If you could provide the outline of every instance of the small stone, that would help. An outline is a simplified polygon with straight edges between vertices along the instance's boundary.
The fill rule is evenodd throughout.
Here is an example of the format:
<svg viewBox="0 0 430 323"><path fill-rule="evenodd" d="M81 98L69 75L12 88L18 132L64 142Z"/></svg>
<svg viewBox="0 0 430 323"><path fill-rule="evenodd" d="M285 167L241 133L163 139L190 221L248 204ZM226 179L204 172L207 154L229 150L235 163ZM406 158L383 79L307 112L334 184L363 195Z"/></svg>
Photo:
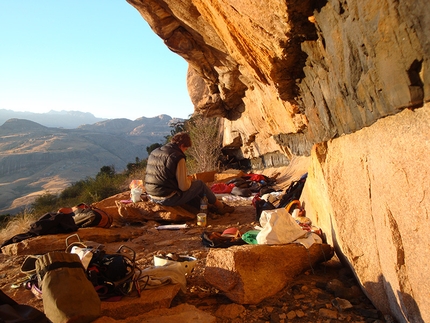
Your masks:
<svg viewBox="0 0 430 323"><path fill-rule="evenodd" d="M307 286L302 286L301 290L302 292L306 292L309 291L309 287Z"/></svg>
<svg viewBox="0 0 430 323"><path fill-rule="evenodd" d="M154 243L154 245L159 246L165 246L174 245L176 241L172 240L167 240L163 241Z"/></svg>
<svg viewBox="0 0 430 323"><path fill-rule="evenodd" d="M319 313L320 316L331 319L337 319L338 314L336 313L338 312L329 309L323 308L321 308L318 313Z"/></svg>
<svg viewBox="0 0 430 323"><path fill-rule="evenodd" d="M348 309L353 308L352 304L347 300L340 298L336 298L332 300L332 305L339 311L343 311Z"/></svg>
<svg viewBox="0 0 430 323"><path fill-rule="evenodd" d="M306 314L301 310L297 310L295 311L297 316L297 317L301 318L305 316Z"/></svg>
<svg viewBox="0 0 430 323"><path fill-rule="evenodd" d="M296 313L295 311L291 311L287 313L287 318L290 320L294 319L296 317Z"/></svg>
<svg viewBox="0 0 430 323"><path fill-rule="evenodd" d="M232 303L234 304L222 305L218 308L218 309L215 314L215 316L220 317L224 317L232 319L236 318L245 311L245 307L241 305Z"/></svg>

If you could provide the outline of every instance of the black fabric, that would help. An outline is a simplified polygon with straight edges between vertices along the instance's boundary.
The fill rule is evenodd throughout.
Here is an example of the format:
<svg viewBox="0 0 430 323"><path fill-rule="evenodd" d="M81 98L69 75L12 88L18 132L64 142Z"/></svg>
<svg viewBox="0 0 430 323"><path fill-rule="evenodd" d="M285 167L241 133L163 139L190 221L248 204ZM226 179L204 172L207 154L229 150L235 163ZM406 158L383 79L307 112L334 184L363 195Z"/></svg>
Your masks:
<svg viewBox="0 0 430 323"><path fill-rule="evenodd" d="M250 197L252 195L252 191L248 188L234 187L231 192L231 195L239 196L244 197Z"/></svg>
<svg viewBox="0 0 430 323"><path fill-rule="evenodd" d="M47 213L37 220L37 221L30 225L30 230L28 231L37 235L44 235L53 234L74 232L78 230L78 226L74 223L73 214L64 214L59 212L57 213Z"/></svg>
<svg viewBox="0 0 430 323"><path fill-rule="evenodd" d="M133 278L136 266L135 261L135 251L125 246L121 246L117 252L113 254L106 254L104 250L93 250L93 257L87 269L87 276L89 280L93 285L97 291L101 299L108 299L114 296L126 295L129 291L130 284L133 284Z"/></svg>
<svg viewBox="0 0 430 323"><path fill-rule="evenodd" d="M281 198L279 203L278 208L282 208L288 205L291 201L295 200L299 200L305 184L307 176L307 173L304 175L297 181L292 182L285 192Z"/></svg>
<svg viewBox="0 0 430 323"><path fill-rule="evenodd" d="M28 232L24 233L18 234L7 240L0 246L0 248L9 244L16 243L35 236L53 234L74 232L78 230L78 226L74 223L73 214L65 214L58 212L56 213L46 213L35 222L31 224Z"/></svg>
<svg viewBox="0 0 430 323"><path fill-rule="evenodd" d="M170 143L163 146L152 151L148 158L145 179L145 187L146 191L149 195L161 197L168 196L174 192L179 191L178 184L176 178L176 173L177 165L181 159L186 159L185 155L181 150L177 144Z"/></svg>
<svg viewBox="0 0 430 323"><path fill-rule="evenodd" d="M257 199L254 203L255 203L256 213L256 221L259 222L261 215L262 211L265 210L271 210L276 208L273 204L267 201L261 199Z"/></svg>
<svg viewBox="0 0 430 323"><path fill-rule="evenodd" d="M46 317L44 313L28 305L23 305L19 304L0 290L0 322L3 323L51 323L51 321Z"/></svg>

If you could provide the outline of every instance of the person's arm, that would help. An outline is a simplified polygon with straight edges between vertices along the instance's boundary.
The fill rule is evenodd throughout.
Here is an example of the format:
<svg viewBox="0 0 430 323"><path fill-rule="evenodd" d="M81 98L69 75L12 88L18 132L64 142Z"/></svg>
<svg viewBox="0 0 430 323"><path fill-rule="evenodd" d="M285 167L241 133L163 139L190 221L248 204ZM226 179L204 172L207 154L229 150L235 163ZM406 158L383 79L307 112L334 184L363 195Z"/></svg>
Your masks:
<svg viewBox="0 0 430 323"><path fill-rule="evenodd" d="M186 164L185 159L181 159L178 164L177 166L176 173L177 183L178 181L178 186L181 191L185 191L189 189L191 185L191 181L187 175Z"/></svg>

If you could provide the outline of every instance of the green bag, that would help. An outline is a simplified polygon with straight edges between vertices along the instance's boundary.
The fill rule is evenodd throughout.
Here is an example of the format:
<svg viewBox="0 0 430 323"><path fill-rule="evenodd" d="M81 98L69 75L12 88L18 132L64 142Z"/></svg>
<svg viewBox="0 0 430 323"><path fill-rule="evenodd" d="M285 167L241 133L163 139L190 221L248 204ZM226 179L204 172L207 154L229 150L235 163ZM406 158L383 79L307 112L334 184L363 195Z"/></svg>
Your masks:
<svg viewBox="0 0 430 323"><path fill-rule="evenodd" d="M256 237L260 231L258 230L251 230L249 231L248 231L242 235L242 240L249 244L258 244Z"/></svg>
<svg viewBox="0 0 430 323"><path fill-rule="evenodd" d="M93 321L101 315L101 301L94 287L88 279L80 259L78 255L64 252L51 252L39 257L36 261L36 273L42 293L43 306L45 314L53 323L74 322L88 323Z"/></svg>

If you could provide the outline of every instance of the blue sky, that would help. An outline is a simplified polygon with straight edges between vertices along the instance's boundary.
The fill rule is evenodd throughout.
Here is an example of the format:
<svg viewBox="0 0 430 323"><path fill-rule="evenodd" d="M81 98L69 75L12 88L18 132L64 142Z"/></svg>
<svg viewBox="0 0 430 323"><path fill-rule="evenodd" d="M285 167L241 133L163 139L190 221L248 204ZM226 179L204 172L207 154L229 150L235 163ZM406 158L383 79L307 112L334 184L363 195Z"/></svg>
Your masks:
<svg viewBox="0 0 430 323"><path fill-rule="evenodd" d="M127 118L133 120L140 117L152 117L162 114L166 114L175 117L186 118L193 113L193 107L186 86L187 63L183 58L170 51L153 31L135 8L123 0L0 0L0 109L20 111L42 112L68 110L90 112L97 117L110 118Z"/></svg>

